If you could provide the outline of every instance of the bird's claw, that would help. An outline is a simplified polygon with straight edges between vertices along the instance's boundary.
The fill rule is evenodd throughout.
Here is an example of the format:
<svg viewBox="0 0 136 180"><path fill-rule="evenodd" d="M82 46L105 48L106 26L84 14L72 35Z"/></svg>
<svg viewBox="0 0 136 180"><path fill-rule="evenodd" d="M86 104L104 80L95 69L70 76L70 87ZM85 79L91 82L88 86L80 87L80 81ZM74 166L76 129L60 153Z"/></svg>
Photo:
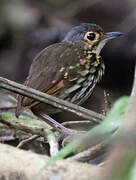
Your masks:
<svg viewBox="0 0 136 180"><path fill-rule="evenodd" d="M65 144L69 142L69 141L75 137L80 135L83 134L84 131L80 131L68 129L66 128L63 132L62 130L58 138L58 143L60 141L62 141L61 144L64 148L64 146Z"/></svg>

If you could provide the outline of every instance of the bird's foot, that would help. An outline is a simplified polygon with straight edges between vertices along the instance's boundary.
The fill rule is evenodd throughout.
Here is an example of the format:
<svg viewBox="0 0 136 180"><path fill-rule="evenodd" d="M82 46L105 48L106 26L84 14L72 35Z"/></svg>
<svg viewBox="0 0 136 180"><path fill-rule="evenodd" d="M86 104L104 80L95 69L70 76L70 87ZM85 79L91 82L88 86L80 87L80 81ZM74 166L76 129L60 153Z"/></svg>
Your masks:
<svg viewBox="0 0 136 180"><path fill-rule="evenodd" d="M78 136L82 135L85 131L80 131L69 129L64 127L64 129L61 129L60 136L59 134L58 141L62 141L61 145L63 146L69 142L73 140L71 139L73 139Z"/></svg>
<svg viewBox="0 0 136 180"><path fill-rule="evenodd" d="M59 131L60 134L58 138L58 141L62 140L62 145L63 147L65 143L66 145L66 142L68 142L74 138L76 136L78 136L84 133L86 131L79 131L67 128L53 119L49 116L45 114L40 114L41 118L45 121L50 125L56 130Z"/></svg>

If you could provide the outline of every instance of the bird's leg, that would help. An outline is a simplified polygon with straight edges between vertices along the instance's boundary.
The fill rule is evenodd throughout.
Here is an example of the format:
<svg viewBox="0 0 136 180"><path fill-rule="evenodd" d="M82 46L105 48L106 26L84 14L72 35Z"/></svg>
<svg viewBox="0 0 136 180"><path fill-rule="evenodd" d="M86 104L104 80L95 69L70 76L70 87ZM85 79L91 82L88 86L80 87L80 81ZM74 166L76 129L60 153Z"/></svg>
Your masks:
<svg viewBox="0 0 136 180"><path fill-rule="evenodd" d="M70 129L65 127L53 119L49 116L43 113L40 113L40 118L51 126L58 131L63 135L70 135L77 134L77 131L75 130Z"/></svg>
<svg viewBox="0 0 136 180"><path fill-rule="evenodd" d="M40 113L39 117L55 129L60 132L60 134L58 138L58 141L62 140L62 146L64 146L66 142L69 142L67 141L76 135L80 135L84 133L84 131L80 131L82 132L75 130L74 130L67 128L61 124L59 123L49 116L43 113Z"/></svg>

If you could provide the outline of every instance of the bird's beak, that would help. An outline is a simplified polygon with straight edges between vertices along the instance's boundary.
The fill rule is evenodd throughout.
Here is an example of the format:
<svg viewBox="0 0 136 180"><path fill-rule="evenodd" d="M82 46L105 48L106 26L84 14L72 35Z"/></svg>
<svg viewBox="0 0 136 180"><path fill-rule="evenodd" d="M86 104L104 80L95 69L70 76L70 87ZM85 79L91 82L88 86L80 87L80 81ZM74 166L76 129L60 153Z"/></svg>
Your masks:
<svg viewBox="0 0 136 180"><path fill-rule="evenodd" d="M101 40L109 40L120 36L124 34L120 32L108 32L110 33L105 33L103 37L102 36Z"/></svg>

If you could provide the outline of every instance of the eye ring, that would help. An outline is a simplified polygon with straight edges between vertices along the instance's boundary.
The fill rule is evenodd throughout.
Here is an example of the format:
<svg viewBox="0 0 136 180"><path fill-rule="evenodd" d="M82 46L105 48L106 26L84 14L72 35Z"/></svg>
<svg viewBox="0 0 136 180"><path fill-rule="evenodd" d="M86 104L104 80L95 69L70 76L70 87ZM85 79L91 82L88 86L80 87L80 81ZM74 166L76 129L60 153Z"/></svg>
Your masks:
<svg viewBox="0 0 136 180"><path fill-rule="evenodd" d="M96 36L96 34L92 32L87 33L87 36L86 36L88 40L93 41L95 40Z"/></svg>

